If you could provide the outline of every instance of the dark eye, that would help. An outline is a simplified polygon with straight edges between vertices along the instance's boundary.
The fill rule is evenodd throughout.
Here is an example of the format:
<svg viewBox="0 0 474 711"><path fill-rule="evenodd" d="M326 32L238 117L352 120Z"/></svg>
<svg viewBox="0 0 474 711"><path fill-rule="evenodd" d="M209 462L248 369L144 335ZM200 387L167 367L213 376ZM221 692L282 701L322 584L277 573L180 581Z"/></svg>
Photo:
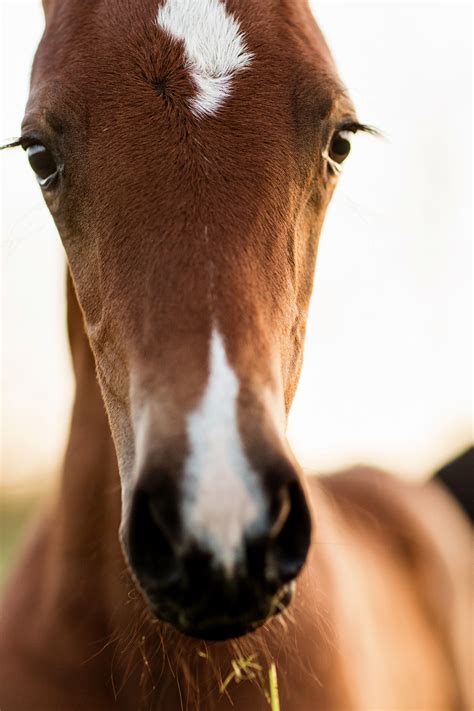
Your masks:
<svg viewBox="0 0 474 711"><path fill-rule="evenodd" d="M337 132L333 135L328 153L330 160L340 165L349 155L351 148L351 142L350 140L353 134L349 131L342 130Z"/></svg>
<svg viewBox="0 0 474 711"><path fill-rule="evenodd" d="M29 162L36 175L39 185L44 189L49 187L54 181L58 174L58 167L54 158L50 150L41 144L35 144L29 146L26 150Z"/></svg>

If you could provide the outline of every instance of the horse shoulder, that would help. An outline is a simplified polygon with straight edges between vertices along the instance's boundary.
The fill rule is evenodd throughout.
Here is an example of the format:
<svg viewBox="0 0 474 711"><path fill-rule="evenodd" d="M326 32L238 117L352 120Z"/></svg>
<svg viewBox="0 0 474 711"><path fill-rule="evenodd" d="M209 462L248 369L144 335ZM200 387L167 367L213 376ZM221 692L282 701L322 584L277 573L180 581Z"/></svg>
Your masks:
<svg viewBox="0 0 474 711"><path fill-rule="evenodd" d="M466 662L470 657L468 649L472 619L472 545L470 526L460 510L436 483L411 484L374 469L359 467L335 475L309 480L316 524L314 547L317 557L329 559L332 570L330 594L336 598L334 623L340 630L340 648L353 689L360 687L360 693L368 705L389 699L390 678L384 679L385 672L391 677L412 665L413 675L408 684L394 684L394 702L400 704L417 694L422 706L437 704L444 708L469 708L469 678Z"/></svg>

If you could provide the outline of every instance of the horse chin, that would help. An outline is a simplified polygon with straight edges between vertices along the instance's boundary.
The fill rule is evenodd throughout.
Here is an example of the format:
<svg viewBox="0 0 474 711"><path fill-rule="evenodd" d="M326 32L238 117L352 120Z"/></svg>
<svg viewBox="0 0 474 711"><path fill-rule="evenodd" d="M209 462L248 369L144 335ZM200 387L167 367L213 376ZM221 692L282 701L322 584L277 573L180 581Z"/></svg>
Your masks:
<svg viewBox="0 0 474 711"><path fill-rule="evenodd" d="M187 637L199 640L213 642L222 642L252 634L271 621L275 617L283 613L289 606L294 596L296 585L294 580L281 588L273 598L268 599L267 612L256 619L248 615L240 617L215 616L191 615L185 612L167 610L165 614L163 607L148 600L149 608L152 614L156 619L169 624L179 632Z"/></svg>

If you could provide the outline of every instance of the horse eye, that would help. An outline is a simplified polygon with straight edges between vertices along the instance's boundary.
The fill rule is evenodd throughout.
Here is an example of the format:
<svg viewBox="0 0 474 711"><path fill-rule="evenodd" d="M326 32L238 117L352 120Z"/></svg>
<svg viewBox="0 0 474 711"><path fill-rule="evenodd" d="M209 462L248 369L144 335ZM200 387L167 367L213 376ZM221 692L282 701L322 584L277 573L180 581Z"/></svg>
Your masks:
<svg viewBox="0 0 474 711"><path fill-rule="evenodd" d="M350 140L353 134L349 131L342 130L335 133L331 141L329 152L329 156L331 160L338 164L342 164L349 154L351 149L351 144Z"/></svg>
<svg viewBox="0 0 474 711"><path fill-rule="evenodd" d="M38 183L42 188L46 188L50 186L57 176L58 172L58 167L52 154L43 144L36 144L29 146L26 150L30 165L35 173Z"/></svg>

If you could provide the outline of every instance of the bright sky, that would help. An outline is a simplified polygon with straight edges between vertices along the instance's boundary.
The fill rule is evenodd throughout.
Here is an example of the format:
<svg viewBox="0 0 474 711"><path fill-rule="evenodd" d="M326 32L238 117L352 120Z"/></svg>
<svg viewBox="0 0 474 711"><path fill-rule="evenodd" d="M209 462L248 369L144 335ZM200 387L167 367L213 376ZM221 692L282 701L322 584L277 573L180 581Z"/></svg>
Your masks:
<svg viewBox="0 0 474 711"><path fill-rule="evenodd" d="M471 38L472 12L470 3L313 2L316 14L363 121L381 127L387 139L360 138L356 143L333 201L323 230L302 379L289 423L290 440L304 468L322 471L365 460L412 477L421 477L468 442L472 435L472 311ZM72 385L65 333L63 252L56 231L22 151L11 151L0 155L2 214L2 313L3 331L2 386L2 468L4 485L13 488L56 471L68 425ZM42 32L41 2L2 0L1 139L17 135L28 90L28 75L34 49Z"/></svg>

